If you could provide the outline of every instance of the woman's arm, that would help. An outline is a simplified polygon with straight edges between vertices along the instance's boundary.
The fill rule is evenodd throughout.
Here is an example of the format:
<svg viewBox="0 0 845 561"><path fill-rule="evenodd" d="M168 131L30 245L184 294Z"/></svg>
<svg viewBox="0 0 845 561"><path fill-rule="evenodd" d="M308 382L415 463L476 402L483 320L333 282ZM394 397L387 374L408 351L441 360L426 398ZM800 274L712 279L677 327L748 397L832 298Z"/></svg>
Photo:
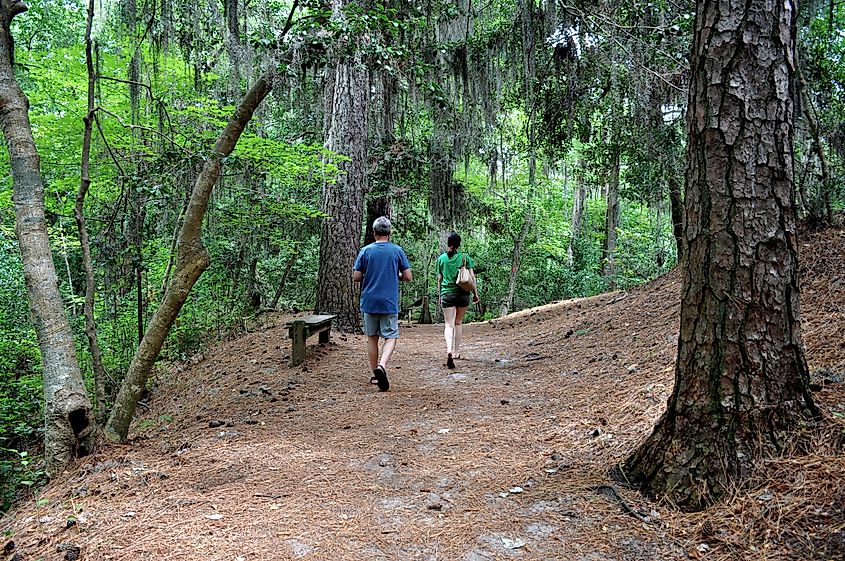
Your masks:
<svg viewBox="0 0 845 561"><path fill-rule="evenodd" d="M475 287L473 291L473 303L477 303L480 301L480 297L478 291L478 286L476 281L475 286ZM473 269L471 268L469 269L472 274L473 274L473 278L475 278L475 274Z"/></svg>

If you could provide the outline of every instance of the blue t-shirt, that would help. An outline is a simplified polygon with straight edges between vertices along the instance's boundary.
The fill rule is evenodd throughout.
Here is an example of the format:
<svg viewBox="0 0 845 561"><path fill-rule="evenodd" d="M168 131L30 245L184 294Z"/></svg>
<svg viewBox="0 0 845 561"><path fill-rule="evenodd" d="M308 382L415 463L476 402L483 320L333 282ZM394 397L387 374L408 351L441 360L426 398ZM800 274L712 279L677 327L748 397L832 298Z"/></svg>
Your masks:
<svg viewBox="0 0 845 561"><path fill-rule="evenodd" d="M355 271L363 272L363 277L361 289L360 310L365 313L376 314L398 314L400 310L399 305L399 273L411 267L404 250L399 246L390 242L374 242L361 249L353 267Z"/></svg>

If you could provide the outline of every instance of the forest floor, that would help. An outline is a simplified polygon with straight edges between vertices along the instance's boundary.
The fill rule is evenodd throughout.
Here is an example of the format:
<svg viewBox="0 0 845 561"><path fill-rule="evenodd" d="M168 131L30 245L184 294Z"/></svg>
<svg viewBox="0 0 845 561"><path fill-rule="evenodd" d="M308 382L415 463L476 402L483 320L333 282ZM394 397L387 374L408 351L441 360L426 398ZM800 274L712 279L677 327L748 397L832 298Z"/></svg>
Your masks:
<svg viewBox="0 0 845 561"><path fill-rule="evenodd" d="M845 559L845 452L827 436L845 428L845 345L845 231L831 230L806 237L802 246L803 330L818 401L825 413L826 429L817 431L812 454L767 460L749 485L704 513L685 514L613 483L606 474L650 432L672 389L679 319L679 278L676 272L633 290L551 304L465 328L464 356L453 371L444 368L442 326L406 325L389 370L391 390L381 394L368 381L364 337L335 334L327 346L310 339L305 366L291 369L286 364L289 346L284 320L217 347L183 365L161 369L148 404L140 409L128 445L104 447L82 460L0 521L21 559L162 560L428 560L483 561L499 559L598 561L602 560L739 559ZM623 511L621 501L638 511L639 518ZM620 498L603 488L599 485L615 485Z"/></svg>

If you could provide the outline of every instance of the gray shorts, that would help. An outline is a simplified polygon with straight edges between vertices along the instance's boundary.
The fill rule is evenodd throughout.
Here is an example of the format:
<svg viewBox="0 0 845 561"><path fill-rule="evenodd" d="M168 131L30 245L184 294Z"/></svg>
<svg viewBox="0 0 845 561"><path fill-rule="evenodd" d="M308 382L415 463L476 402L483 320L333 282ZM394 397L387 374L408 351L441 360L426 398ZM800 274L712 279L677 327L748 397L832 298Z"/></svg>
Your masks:
<svg viewBox="0 0 845 561"><path fill-rule="evenodd" d="M363 313L364 333L368 336L380 336L386 339L398 339L399 335L398 314L375 314Z"/></svg>

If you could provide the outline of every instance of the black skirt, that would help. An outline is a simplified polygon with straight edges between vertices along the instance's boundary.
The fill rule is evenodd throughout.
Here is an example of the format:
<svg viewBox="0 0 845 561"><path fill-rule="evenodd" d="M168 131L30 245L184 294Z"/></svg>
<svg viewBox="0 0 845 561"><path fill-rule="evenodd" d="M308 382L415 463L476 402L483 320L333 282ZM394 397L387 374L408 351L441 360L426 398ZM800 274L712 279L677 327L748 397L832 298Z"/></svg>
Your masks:
<svg viewBox="0 0 845 561"><path fill-rule="evenodd" d="M446 308L451 307L468 307L470 303L470 293L462 290L457 293L444 293L441 299L442 303L442 307Z"/></svg>

